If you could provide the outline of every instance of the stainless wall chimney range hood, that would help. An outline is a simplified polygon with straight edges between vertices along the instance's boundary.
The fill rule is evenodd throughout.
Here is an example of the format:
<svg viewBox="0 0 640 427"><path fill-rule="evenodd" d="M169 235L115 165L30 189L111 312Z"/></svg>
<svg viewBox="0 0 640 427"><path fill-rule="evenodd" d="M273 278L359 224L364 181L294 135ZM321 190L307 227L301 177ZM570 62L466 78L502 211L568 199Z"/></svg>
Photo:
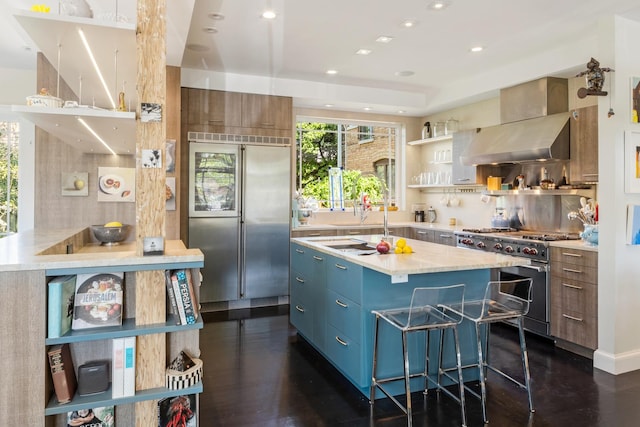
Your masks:
<svg viewBox="0 0 640 427"><path fill-rule="evenodd" d="M568 83L566 79L548 77L500 90L501 125L478 129L466 150L462 153L461 162L465 165L478 165L508 163L516 163L554 159L565 160L569 159L570 136L569 132L568 91Z"/></svg>

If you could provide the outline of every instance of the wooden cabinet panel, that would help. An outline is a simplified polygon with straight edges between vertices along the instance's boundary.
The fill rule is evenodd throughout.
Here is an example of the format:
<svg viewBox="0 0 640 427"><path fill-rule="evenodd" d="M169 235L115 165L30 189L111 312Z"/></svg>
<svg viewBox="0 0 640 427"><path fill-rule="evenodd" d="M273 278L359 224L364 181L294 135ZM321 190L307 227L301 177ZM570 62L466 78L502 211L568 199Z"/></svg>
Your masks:
<svg viewBox="0 0 640 427"><path fill-rule="evenodd" d="M412 228L411 236L407 236L412 239L419 240L429 242L435 242L435 234L436 234L435 230L428 230L417 228Z"/></svg>
<svg viewBox="0 0 640 427"><path fill-rule="evenodd" d="M291 232L293 238L302 237L310 237L331 236L337 236L337 229L313 230L296 229Z"/></svg>
<svg viewBox="0 0 640 427"><path fill-rule="evenodd" d="M249 128L292 130L292 99L287 97L253 94L242 94L242 127Z"/></svg>
<svg viewBox="0 0 640 427"><path fill-rule="evenodd" d="M435 238L434 242L440 244L442 244L452 246L456 246L456 240L455 236L453 232L437 231L435 233Z"/></svg>
<svg viewBox="0 0 640 427"><path fill-rule="evenodd" d="M577 109L577 118L570 119L570 182L598 182L598 110L597 106L591 106Z"/></svg>
<svg viewBox="0 0 640 427"><path fill-rule="evenodd" d="M231 127L240 127L242 124L242 95L239 93L203 89L187 88L186 93L187 97L187 124L192 125L220 126Z"/></svg>
<svg viewBox="0 0 640 427"><path fill-rule="evenodd" d="M551 293L550 297L551 305L551 334L560 339L591 349L597 349L597 252L560 248L551 248Z"/></svg>

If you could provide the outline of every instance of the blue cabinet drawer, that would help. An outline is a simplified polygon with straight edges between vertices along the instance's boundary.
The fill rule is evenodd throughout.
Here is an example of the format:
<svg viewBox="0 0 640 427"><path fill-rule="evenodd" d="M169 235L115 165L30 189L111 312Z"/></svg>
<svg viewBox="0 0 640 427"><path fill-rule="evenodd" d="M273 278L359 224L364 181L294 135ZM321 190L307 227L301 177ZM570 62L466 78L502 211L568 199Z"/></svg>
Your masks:
<svg viewBox="0 0 640 427"><path fill-rule="evenodd" d="M338 369L353 382L361 387L369 385L369 378L363 374L363 364L362 362L363 356L360 345L349 337L331 325L327 325L326 348L328 357Z"/></svg>
<svg viewBox="0 0 640 427"><path fill-rule="evenodd" d="M290 296L292 300L296 299L303 303L307 304L313 301L313 288L314 284L310 277L297 271L292 269L290 275Z"/></svg>
<svg viewBox="0 0 640 427"><path fill-rule="evenodd" d="M298 244L292 243L290 247L291 266L295 266L296 270L302 273L307 273L312 271L312 258L311 253L314 251Z"/></svg>
<svg viewBox="0 0 640 427"><path fill-rule="evenodd" d="M326 264L327 270L327 275L326 279L328 288L344 296L359 304L362 302L362 271L363 267L332 256L327 256Z"/></svg>
<svg viewBox="0 0 640 427"><path fill-rule="evenodd" d="M314 337L313 324L313 308L311 305L307 305L292 297L290 304L290 321L293 326L295 326L299 333L306 337L308 340L313 341Z"/></svg>
<svg viewBox="0 0 640 427"><path fill-rule="evenodd" d="M328 315L327 319L329 323L339 331L352 338L355 342L360 343L360 337L362 329L361 320L361 306L347 298L333 291L327 290L327 301Z"/></svg>

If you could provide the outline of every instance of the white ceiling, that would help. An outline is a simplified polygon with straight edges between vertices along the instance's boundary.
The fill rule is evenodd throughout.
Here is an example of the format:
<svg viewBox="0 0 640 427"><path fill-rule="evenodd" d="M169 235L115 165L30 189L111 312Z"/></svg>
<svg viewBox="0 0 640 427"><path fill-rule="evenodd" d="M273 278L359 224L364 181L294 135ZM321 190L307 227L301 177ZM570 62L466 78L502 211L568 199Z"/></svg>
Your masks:
<svg viewBox="0 0 640 427"><path fill-rule="evenodd" d="M615 14L640 22L640 3L636 0L449 0L449 6L441 11L429 10L430 0L322 0L167 0L167 59L169 64L183 66L183 75L189 75L186 69L205 70L214 77L210 87L229 90L247 90L255 85L265 92L294 97L294 106L324 108L324 104L334 104L334 109L359 111L368 106L372 112L394 114L401 110L410 116L420 116L496 94L499 88L544 76L569 77L584 69L591 56L598 57L597 31L600 18ZM0 68L35 68L35 48L11 17L12 8L28 9L36 2L24 0L0 0L0 24L4 30L0 42ZM87 0L95 15L112 13L117 4L119 14L135 21L135 3L131 0ZM267 21L259 16L267 7L279 14L274 21ZM394 37L390 43L382 44L375 41L381 35ZM484 52L473 54L468 50L475 45L485 46ZM401 25L404 20L413 20L417 24L409 30ZM371 49L371 54L364 56L354 54L360 48ZM225 15L223 20L210 19L211 12ZM325 74L328 69L338 69L338 74L332 76ZM405 71L414 72L412 76L398 76ZM207 27L217 29L216 33L204 32ZM184 48L192 43L203 49ZM59 2L53 2L55 11Z"/></svg>

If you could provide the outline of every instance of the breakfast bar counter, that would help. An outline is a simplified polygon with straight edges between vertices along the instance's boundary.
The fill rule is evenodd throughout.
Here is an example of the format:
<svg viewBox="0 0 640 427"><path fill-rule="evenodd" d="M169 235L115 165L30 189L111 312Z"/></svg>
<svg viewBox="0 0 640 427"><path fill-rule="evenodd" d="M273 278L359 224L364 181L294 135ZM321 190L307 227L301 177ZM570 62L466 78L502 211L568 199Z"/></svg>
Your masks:
<svg viewBox="0 0 640 427"><path fill-rule="evenodd" d="M290 301L290 320L301 336L313 346L329 361L364 395L368 396L371 377L374 317L371 310L409 306L413 289L417 287L442 286L465 283L465 299L482 299L492 268L530 264L526 259L406 239L414 252L410 254L380 254L364 250L354 251L347 249L349 243L356 245L369 242L374 249L382 236L376 235L341 238L328 237L292 238L291 243ZM403 366L400 336L389 329L382 328L379 337L379 367L382 377L401 375ZM459 328L463 365L473 363L477 355L474 327L470 324L462 323ZM411 360L421 362L424 358L424 345L414 340L409 342ZM455 359L455 354L444 352L444 364L450 367ZM465 381L478 379L475 371L465 371ZM431 351L437 351L438 345L437 337L432 336ZM418 380L411 388L418 390L424 385ZM403 393L402 383L391 391ZM421 369L419 363L412 363L412 371Z"/></svg>

